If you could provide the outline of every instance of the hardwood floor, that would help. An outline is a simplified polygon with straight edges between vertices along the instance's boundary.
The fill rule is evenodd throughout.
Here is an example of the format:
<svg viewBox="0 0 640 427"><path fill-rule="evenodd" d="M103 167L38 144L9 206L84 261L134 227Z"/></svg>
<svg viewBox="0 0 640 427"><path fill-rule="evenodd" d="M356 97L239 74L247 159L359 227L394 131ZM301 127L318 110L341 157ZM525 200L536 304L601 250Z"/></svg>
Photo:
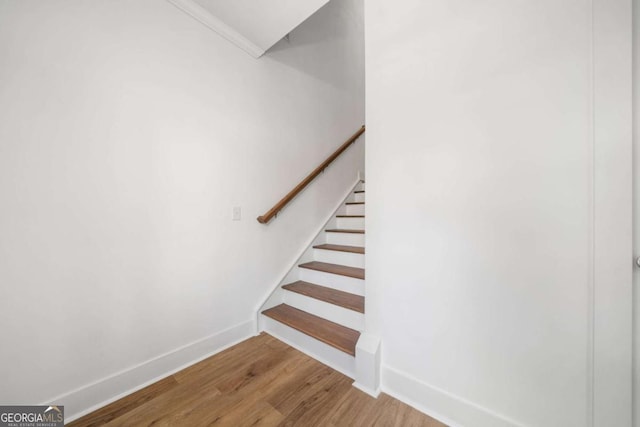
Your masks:
<svg viewBox="0 0 640 427"><path fill-rule="evenodd" d="M252 338L96 411L69 424L74 427L89 426L273 426L380 426L443 427L443 424L384 394L376 400L351 386L352 380L264 333Z"/></svg>

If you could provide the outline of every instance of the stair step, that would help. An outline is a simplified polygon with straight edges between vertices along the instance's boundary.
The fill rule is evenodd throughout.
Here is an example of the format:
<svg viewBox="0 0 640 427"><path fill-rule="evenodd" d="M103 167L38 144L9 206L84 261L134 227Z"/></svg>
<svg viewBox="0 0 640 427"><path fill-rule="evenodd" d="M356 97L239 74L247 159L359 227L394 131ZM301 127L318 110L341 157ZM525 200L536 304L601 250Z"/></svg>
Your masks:
<svg viewBox="0 0 640 427"><path fill-rule="evenodd" d="M364 203L360 204L346 205L345 209L344 210L341 214L352 215L365 215L365 209L366 205Z"/></svg>
<svg viewBox="0 0 640 427"><path fill-rule="evenodd" d="M296 281L296 282L282 286L283 289L335 305L362 313L364 313L364 297L357 295L318 285L303 281Z"/></svg>
<svg viewBox="0 0 640 427"><path fill-rule="evenodd" d="M364 216L356 217L358 216L336 216L336 220L334 229L344 230L342 229L353 230L365 230L365 220Z"/></svg>
<svg viewBox="0 0 640 427"><path fill-rule="evenodd" d="M365 268L364 247L358 244L343 243L337 242L313 246L313 257L311 260L333 264L355 267L360 268ZM341 236L361 236L363 235L345 234L333 234ZM327 286L325 282L310 282L317 283ZM302 276L297 278L302 280Z"/></svg>
<svg viewBox="0 0 640 427"><path fill-rule="evenodd" d="M365 247L355 246L342 245L332 244L320 244L312 247L315 249L331 250L334 251L347 252L361 254L365 253Z"/></svg>
<svg viewBox="0 0 640 427"><path fill-rule="evenodd" d="M365 232L365 230L345 229L327 229L326 232L340 233L359 234L364 234Z"/></svg>
<svg viewBox="0 0 640 427"><path fill-rule="evenodd" d="M362 268L351 267L342 265L321 262L315 261L304 263L305 264L300 264L299 267L323 272L345 276L354 278L359 279L365 279L365 270Z"/></svg>
<svg viewBox="0 0 640 427"><path fill-rule="evenodd" d="M363 205L366 203L364 202L347 202L346 205Z"/></svg>
<svg viewBox="0 0 640 427"><path fill-rule="evenodd" d="M365 218L365 215L336 215L337 218Z"/></svg>
<svg viewBox="0 0 640 427"><path fill-rule="evenodd" d="M263 311L262 314L280 322L286 325L350 355L355 356L355 348L360 335L359 332L322 318L284 304L281 304L277 306Z"/></svg>
<svg viewBox="0 0 640 427"><path fill-rule="evenodd" d="M359 191L354 191L354 193L365 193L365 190L357 190Z"/></svg>

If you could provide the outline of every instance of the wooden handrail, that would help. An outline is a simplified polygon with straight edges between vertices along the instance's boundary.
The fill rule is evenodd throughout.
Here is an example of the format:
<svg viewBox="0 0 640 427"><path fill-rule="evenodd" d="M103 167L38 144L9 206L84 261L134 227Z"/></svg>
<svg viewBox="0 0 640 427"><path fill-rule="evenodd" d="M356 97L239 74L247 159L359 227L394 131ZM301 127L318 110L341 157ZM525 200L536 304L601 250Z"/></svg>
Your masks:
<svg viewBox="0 0 640 427"><path fill-rule="evenodd" d="M257 220L259 223L266 224L274 217L309 184L352 144L365 132L365 127L364 125L354 134L331 155L292 190L269 210L263 215L258 217Z"/></svg>

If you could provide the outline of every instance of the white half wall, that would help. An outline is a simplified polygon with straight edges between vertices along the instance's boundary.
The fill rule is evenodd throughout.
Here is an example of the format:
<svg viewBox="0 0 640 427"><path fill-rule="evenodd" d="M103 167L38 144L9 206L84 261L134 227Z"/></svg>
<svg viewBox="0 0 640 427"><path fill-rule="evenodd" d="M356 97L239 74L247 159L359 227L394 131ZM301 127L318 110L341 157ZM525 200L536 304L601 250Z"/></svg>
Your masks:
<svg viewBox="0 0 640 427"><path fill-rule="evenodd" d="M358 141L267 227L256 220L364 123L364 76L362 0L331 1L258 62L164 0L78 0L0 1L0 333L4 343L0 352L0 401L4 404L37 404L90 386L93 402L110 400L121 383L123 393L135 387L131 382L115 383L109 379L151 362L156 377L229 343L216 341L155 365L153 361L255 318L254 309L327 216L363 168L364 140ZM87 410L80 398L66 408L68 416ZM241 206L242 221L232 221L232 207Z"/></svg>
<svg viewBox="0 0 640 427"><path fill-rule="evenodd" d="M630 18L630 1L604 0L535 1L409 0L401 3L373 0L366 2L367 144L366 331L382 338L382 389L455 426L630 426L631 358L631 255Z"/></svg>

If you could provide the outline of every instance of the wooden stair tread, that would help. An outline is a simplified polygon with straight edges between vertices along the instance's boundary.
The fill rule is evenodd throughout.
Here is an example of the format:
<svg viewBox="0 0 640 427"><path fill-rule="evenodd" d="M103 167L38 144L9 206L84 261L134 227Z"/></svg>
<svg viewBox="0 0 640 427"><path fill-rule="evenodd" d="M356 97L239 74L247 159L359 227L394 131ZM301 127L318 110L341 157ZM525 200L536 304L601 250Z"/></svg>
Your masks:
<svg viewBox="0 0 640 427"><path fill-rule="evenodd" d="M359 268L335 264L321 262L315 261L304 263L305 264L300 264L299 267L333 274L341 275L358 279L365 279L365 271L363 268Z"/></svg>
<svg viewBox="0 0 640 427"><path fill-rule="evenodd" d="M312 247L315 249L331 250L334 251L347 252L361 254L365 254L365 248L358 246L352 246L332 244L321 244Z"/></svg>
<svg viewBox="0 0 640 427"><path fill-rule="evenodd" d="M365 232L365 230L350 229L327 229L326 232L343 233L360 234L364 234Z"/></svg>
<svg viewBox="0 0 640 427"><path fill-rule="evenodd" d="M366 203L364 202L347 202L346 205L363 205Z"/></svg>
<svg viewBox="0 0 640 427"><path fill-rule="evenodd" d="M277 306L263 311L262 314L280 322L286 325L350 355L355 356L355 348L360 335L359 332L322 318L284 304L281 304Z"/></svg>
<svg viewBox="0 0 640 427"><path fill-rule="evenodd" d="M336 215L337 218L363 218L366 216L364 215Z"/></svg>
<svg viewBox="0 0 640 427"><path fill-rule="evenodd" d="M353 294L322 286L303 281L298 281L282 286L283 289L303 295L335 305L362 313L364 313L364 297L362 296Z"/></svg>

